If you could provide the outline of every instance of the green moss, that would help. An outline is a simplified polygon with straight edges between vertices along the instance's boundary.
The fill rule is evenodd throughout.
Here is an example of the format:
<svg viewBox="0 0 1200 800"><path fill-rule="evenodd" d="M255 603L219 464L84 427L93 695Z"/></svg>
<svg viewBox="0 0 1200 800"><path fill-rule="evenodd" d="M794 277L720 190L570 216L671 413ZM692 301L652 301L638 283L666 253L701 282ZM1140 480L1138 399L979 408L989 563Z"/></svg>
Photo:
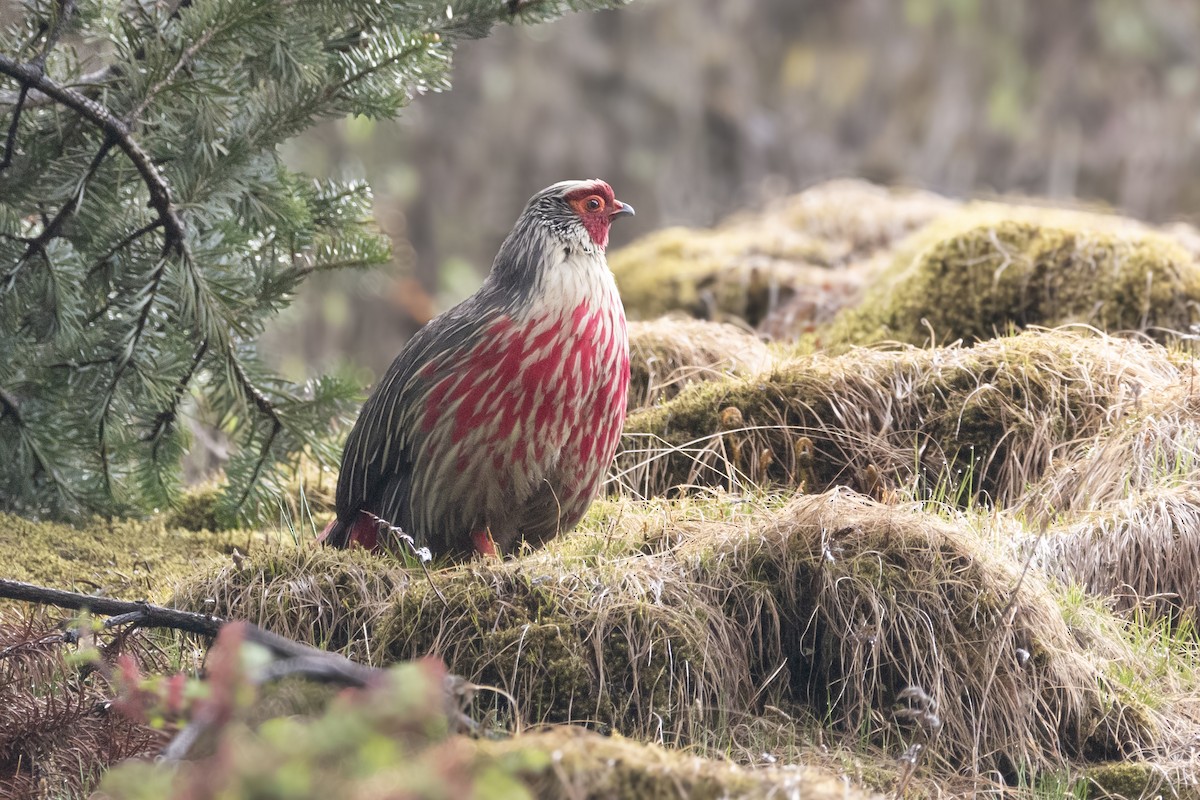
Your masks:
<svg viewBox="0 0 1200 800"><path fill-rule="evenodd" d="M1196 320L1200 293L1200 271L1183 247L1155 233L1115 229L1108 220L1078 215L1076 226L1061 226L1024 219L992 220L949 232L911 257L906 253L897 257L890 274L860 307L843 313L825 337L830 344L861 343L895 340L916 344L956 340L981 341L1017 328L1083 323L1105 330L1142 330L1158 337L1162 329L1184 331Z"/></svg>
<svg viewBox="0 0 1200 800"><path fill-rule="evenodd" d="M713 319L737 318L756 326L795 295L803 294L807 308L797 328L790 320L777 326L787 339L856 297L870 259L908 233L951 211L957 204L933 194L874 186L860 181L839 180L818 185L796 195L772 202L764 210L737 215L713 229L668 228L651 234L608 256L631 319L650 319L674 310Z"/></svg>
<svg viewBox="0 0 1200 800"><path fill-rule="evenodd" d="M180 528L191 531L218 531L230 529L218 513L223 489L217 483L210 483L191 488L181 496L176 506L165 515L165 524L169 527Z"/></svg>
<svg viewBox="0 0 1200 800"><path fill-rule="evenodd" d="M0 512L0 574L9 578L55 587L130 599L166 599L173 581L207 561L227 560L233 548L248 549L248 542L258 537L248 532L204 533L168 528L161 519L104 521L97 519L78 526L47 522L36 522Z"/></svg>
<svg viewBox="0 0 1200 800"><path fill-rule="evenodd" d="M851 799L870 796L867 792L823 770L810 767L747 769L719 760L710 760L617 736L603 737L577 729L559 729L500 742L482 742L477 745L481 753L496 758L518 753L541 752L548 756L522 771L521 776L537 797L555 800L559 798L675 800L719 800L723 798L758 798L800 796L817 800Z"/></svg>
<svg viewBox="0 0 1200 800"><path fill-rule="evenodd" d="M1193 782L1183 780L1175 781L1160 766L1152 763L1136 761L1121 761L1088 768L1085 772L1087 783L1087 797L1091 800L1140 800L1158 797L1171 797L1180 800L1197 800L1200 796L1200 791Z"/></svg>

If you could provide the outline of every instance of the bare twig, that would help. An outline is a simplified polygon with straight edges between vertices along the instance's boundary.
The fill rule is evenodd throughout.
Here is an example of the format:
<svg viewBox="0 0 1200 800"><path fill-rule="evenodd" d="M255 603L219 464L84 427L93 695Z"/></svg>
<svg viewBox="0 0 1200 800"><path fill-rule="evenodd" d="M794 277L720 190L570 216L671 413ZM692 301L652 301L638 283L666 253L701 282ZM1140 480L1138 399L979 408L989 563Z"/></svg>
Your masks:
<svg viewBox="0 0 1200 800"><path fill-rule="evenodd" d="M378 684L385 670L359 664L339 655L303 644L242 621L231 622L212 616L163 607L144 602L129 602L59 590L0 578L0 598L29 602L109 615L103 626L108 629L130 626L126 631L136 628L165 628L213 637L227 624L237 624L242 630L242 640L265 648L277 659L254 673L250 679L261 685L294 675L322 682L361 688ZM463 710L473 695L474 685L458 676L449 675L445 682L445 710L455 730L474 730L475 724ZM176 761L186 757L198 739L213 726L213 720L201 716L188 723L161 752L163 760ZM67 640L67 635L57 634L38 640L34 645L43 646ZM0 659L28 650L29 642L19 646L0 650Z"/></svg>
<svg viewBox="0 0 1200 800"><path fill-rule="evenodd" d="M144 627L164 627L207 636L215 636L225 621L211 616L162 607L143 602L132 602L71 592L0 578L0 598L41 604L76 610L86 610L99 614L110 616L139 613L139 624Z"/></svg>

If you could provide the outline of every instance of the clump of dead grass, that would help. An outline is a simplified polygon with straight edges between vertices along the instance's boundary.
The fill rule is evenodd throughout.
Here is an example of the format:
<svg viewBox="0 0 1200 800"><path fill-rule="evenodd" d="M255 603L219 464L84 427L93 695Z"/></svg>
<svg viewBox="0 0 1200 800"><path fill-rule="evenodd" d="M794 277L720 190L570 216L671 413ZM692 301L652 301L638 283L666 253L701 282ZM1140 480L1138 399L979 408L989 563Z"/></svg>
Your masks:
<svg viewBox="0 0 1200 800"><path fill-rule="evenodd" d="M104 770L126 758L146 755L165 744L167 735L120 714L111 702L115 693L107 672L118 649L130 654L141 664L164 667L162 655L136 636L121 637L107 648L104 658L95 650L97 669L72 660L73 649L64 643L63 624L42 608L31 612L0 606L0 798L86 798Z"/></svg>
<svg viewBox="0 0 1200 800"><path fill-rule="evenodd" d="M629 323L630 373L629 408L634 409L652 405L661 399L672 397L689 385L732 375L752 374L764 368L768 360L767 347L757 336L733 325L678 317L667 317L650 321Z"/></svg>
<svg viewBox="0 0 1200 800"><path fill-rule="evenodd" d="M613 484L636 496L652 496L716 485L728 488L767 483L817 491L831 485L848 485L879 497L899 494L966 505L981 502L1011 506L1054 465L1078 459L1097 438L1190 402L1192 382L1184 361L1157 345L1080 330L1033 331L968 347L859 349L833 356L820 353L786 360L755 376L712 382L688 389L674 399L628 417Z"/></svg>
<svg viewBox="0 0 1200 800"><path fill-rule="evenodd" d="M1095 595L1110 598L1115 609L1178 619L1186 614L1194 621L1200 606L1200 493L1193 482L1146 492L1135 492L1120 500L1108 503L1100 510L1078 515L1068 522L1049 530L1038 542L1038 563L1046 573L1066 582L1079 584Z"/></svg>
<svg viewBox="0 0 1200 800"><path fill-rule="evenodd" d="M899 750L915 736L927 740L941 767L1008 776L1078 758L1115 758L1160 746L1159 710L1112 678L1104 664L1115 660L1136 672L1149 672L1112 617L1078 615L1069 623L1058 600L1036 574L1026 574L1004 553L992 553L977 532L917 510L879 505L860 497L836 492L800 498L776 511L739 511L727 501L640 510L629 502L611 506L607 525L563 538L544 550L502 562L479 562L435 571L429 580L388 559L339 551L280 550L185 585L177 598L186 605L253 620L288 636L345 648L381 664L433 653L473 682L499 690L491 710L501 722L583 722L644 740L721 747L714 734L770 707L796 719L808 715L854 739ZM893 706L914 686L938 703L939 724L915 732Z"/></svg>

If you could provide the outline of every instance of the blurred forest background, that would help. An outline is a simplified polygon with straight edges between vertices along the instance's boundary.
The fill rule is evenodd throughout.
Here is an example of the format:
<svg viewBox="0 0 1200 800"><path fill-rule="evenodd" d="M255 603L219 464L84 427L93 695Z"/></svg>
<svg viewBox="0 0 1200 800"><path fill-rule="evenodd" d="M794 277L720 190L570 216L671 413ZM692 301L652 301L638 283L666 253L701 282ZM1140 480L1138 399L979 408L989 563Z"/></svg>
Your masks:
<svg viewBox="0 0 1200 800"><path fill-rule="evenodd" d="M316 175L368 178L375 189L377 218L396 243L392 268L371 274L317 276L271 332L264 346L287 376L300 379L351 363L370 381L422 322L474 291L527 197L542 186L567 177L604 177L639 215L614 231L613 248L665 224L709 225L732 213L832 177L857 176L884 183L917 186L956 196L1007 193L1083 199L1156 222L1200 216L1200 5L1190 0L1004 0L638 0L620 11L573 15L547 26L498 28L490 38L461 46L452 74L453 92L420 97L395 124L349 120L324 126L290 145L288 162Z"/></svg>

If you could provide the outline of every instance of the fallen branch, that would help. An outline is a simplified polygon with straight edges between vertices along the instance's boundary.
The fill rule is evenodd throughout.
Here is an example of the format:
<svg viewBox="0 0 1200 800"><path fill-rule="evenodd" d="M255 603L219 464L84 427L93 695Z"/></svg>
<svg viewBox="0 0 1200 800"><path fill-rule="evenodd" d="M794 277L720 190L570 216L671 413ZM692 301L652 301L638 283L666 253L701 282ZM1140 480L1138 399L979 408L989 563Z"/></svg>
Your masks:
<svg viewBox="0 0 1200 800"><path fill-rule="evenodd" d="M144 628L167 628L214 638L228 621L218 617L159 606L142 601L124 601L61 590L0 578L0 598L53 606L107 616L105 627L128 625ZM357 687L367 686L382 674L383 670L359 664L339 655L303 644L266 630L247 622L245 626L245 640L265 648L279 659L302 659L301 664L311 666L320 662L320 666L311 668L311 677ZM305 674L305 669L295 668L289 674Z"/></svg>
<svg viewBox="0 0 1200 800"><path fill-rule="evenodd" d="M259 670L251 679L259 685L294 676L316 681L360 688L379 683L385 670L359 664L339 655L303 644L271 632L245 621L228 621L218 617L159 606L142 601L124 601L61 590L0 578L0 598L53 606L107 616L103 627L110 629L126 626L126 631L136 628L166 628L215 638L225 625L236 624L241 627L242 641L256 644L270 651L278 659ZM444 688L446 712L453 731L474 731L478 725L465 713L477 687L459 676L447 675ZM160 754L163 759L173 761L185 758L195 743L212 725L212 720L196 719L184 726ZM36 644L42 645L69 640L69 636L41 638ZM0 659L21 652L21 648L10 647L0 651Z"/></svg>

